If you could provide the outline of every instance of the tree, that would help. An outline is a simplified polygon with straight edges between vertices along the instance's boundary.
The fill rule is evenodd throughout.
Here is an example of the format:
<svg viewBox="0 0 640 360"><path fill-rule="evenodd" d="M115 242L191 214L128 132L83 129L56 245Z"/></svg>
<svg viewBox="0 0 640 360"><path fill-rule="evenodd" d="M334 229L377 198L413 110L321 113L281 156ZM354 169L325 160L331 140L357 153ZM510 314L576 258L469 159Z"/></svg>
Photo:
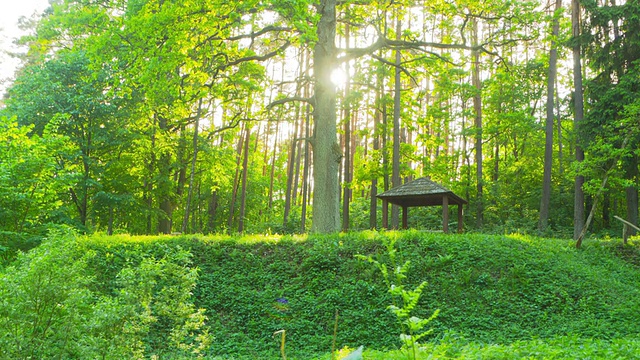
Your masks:
<svg viewBox="0 0 640 360"><path fill-rule="evenodd" d="M581 25L581 8L579 0L572 0L572 33L574 40L572 48L573 56L573 84L574 92L573 96L574 104L574 133L580 134L584 115L584 108L581 46L578 38L581 33L580 27ZM585 180L584 175L579 173L575 176L574 187L574 240L577 240L581 233L584 225L585 201L583 185ZM576 141L575 160L579 163L584 161L584 154L583 145Z"/></svg>
<svg viewBox="0 0 640 360"><path fill-rule="evenodd" d="M76 183L68 189L77 215L77 220L82 227L91 226L88 222L95 200L95 195L100 191L116 189L105 189L96 180L101 177L105 169L103 165L115 155L123 152L131 138L131 134L126 131L126 121L127 107L124 99L111 97L107 92L109 77L108 71L97 71L91 68L87 54L82 51L60 51L55 58L43 64L35 64L23 70L22 74L9 91L6 112L16 116L20 125L32 125L34 134L42 135L46 129L52 133L67 137L74 147L72 152L61 153L58 159L59 165ZM108 134L110 129L124 129L116 133Z"/></svg>
<svg viewBox="0 0 640 360"><path fill-rule="evenodd" d="M614 169L614 165L620 161L622 165L622 172L617 178L621 180L625 193L627 221L635 225L638 223L638 159L636 155L638 142L637 123L634 119L633 111L640 89L639 72L637 68L640 63L640 36L633 30L640 26L640 6L635 2L625 2L619 5L614 2L601 6L595 3L585 3L586 19L581 39L585 49L585 55L595 76L586 83L586 95L589 100L584 122L584 126L579 133L588 141L585 147L591 157L595 169L602 168ZM603 174L594 173L595 177L606 179L615 174L608 171ZM622 154L611 150L612 146L623 152Z"/></svg>
<svg viewBox="0 0 640 360"><path fill-rule="evenodd" d="M548 225L549 210L551 195L551 177L553 157L553 129L555 113L554 101L557 66L557 59L558 55L556 46L560 28L559 19L562 9L562 0L556 0L552 24L552 35L547 81L547 98L546 105L545 138L544 175L543 181L538 230L541 232L545 231Z"/></svg>

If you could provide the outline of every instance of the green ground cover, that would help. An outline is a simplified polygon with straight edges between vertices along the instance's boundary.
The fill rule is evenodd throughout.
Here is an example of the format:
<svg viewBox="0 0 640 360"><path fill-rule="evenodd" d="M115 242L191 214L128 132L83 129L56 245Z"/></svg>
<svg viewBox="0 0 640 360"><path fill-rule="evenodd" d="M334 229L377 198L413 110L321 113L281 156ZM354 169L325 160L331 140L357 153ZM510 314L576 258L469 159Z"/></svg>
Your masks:
<svg viewBox="0 0 640 360"><path fill-rule="evenodd" d="M280 338L273 333L286 329L287 359L328 359L334 340L336 349L365 345L365 359L406 359L406 354L398 352L400 328L395 317L387 308L393 301L378 269L355 256L360 253L385 264L390 261L385 243L394 238L399 259L410 262L405 281L409 289L427 281L413 315L426 319L438 308L439 316L428 325L434 332L423 340L417 356L422 359L508 359L633 358L640 352L638 312L640 308L640 246L633 244L624 247L616 240L589 240L582 250L574 250L572 241L517 235L500 236L476 234L450 235L411 231L403 232L363 232L339 235L214 237L192 236L136 237L123 235L79 237L61 233L2 269L0 289L0 346L11 350L18 335L39 332L41 340L23 341L13 351L14 358L65 353L62 358L115 358L135 348L138 357L157 355L163 358L194 358L199 355L214 359L280 359ZM43 317L36 306L51 303L49 329L33 323ZM121 335L127 333L132 342L124 344ZM339 319L334 339L336 311ZM12 300L21 298L20 306ZM206 351L199 350L210 343Z"/></svg>

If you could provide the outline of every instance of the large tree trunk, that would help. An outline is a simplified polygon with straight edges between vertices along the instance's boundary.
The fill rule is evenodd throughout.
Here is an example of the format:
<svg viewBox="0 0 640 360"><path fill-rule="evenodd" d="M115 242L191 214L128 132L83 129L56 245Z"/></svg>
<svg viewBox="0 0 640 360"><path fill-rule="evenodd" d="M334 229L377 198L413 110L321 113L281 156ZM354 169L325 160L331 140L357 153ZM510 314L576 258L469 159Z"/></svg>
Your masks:
<svg viewBox="0 0 640 360"><path fill-rule="evenodd" d="M562 6L562 0L556 0L554 13L552 33L553 39L551 43L547 84L546 119L545 128L545 142L544 165L543 183L538 228L539 232L545 231L548 225L549 214L551 194L551 179L553 154L554 110L554 100L555 84L557 69L557 51L555 38L559 35L559 11Z"/></svg>
<svg viewBox="0 0 640 360"><path fill-rule="evenodd" d="M335 86L331 80L331 74L336 61L336 47L335 43L336 29L336 0L321 0L317 8L320 17L317 27L317 35L318 39L314 47L314 75L315 79L314 92L315 104L313 113L314 117L313 161L314 168L313 177L314 182L313 203L313 219L312 232L329 233L339 231L340 227L339 200L339 189L338 176L342 154L337 139L336 106L336 91Z"/></svg>
<svg viewBox="0 0 640 360"><path fill-rule="evenodd" d="M581 53L581 48L579 42L575 41L573 48L573 66L574 88L574 133L579 135L581 125L584 115L583 91L582 78ZM574 187L574 240L578 240L583 231L585 212L585 200L583 186L585 180L583 175L578 174L575 178ZM575 40L580 34L580 4L579 0L572 0L572 34ZM584 161L584 152L581 144L577 141L576 146L576 161L580 162Z"/></svg>

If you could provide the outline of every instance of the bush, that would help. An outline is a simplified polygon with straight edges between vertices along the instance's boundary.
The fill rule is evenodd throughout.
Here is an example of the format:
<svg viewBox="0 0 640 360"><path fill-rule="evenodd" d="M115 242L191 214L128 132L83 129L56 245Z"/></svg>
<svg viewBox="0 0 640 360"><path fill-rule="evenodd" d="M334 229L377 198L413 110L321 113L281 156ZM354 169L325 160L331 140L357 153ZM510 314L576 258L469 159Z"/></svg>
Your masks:
<svg viewBox="0 0 640 360"><path fill-rule="evenodd" d="M210 341L207 331L202 331L205 318L202 310L197 310L191 301L191 292L196 282L196 270L188 267L190 254L179 249L171 249L164 258L143 257L139 263L128 263L119 273L112 293L100 293L90 265L97 255L81 245L73 233L54 232L37 248L28 253L19 255L15 263L0 274L0 346L6 359L61 358L100 358L107 359L142 358L150 354L191 357L201 354Z"/></svg>

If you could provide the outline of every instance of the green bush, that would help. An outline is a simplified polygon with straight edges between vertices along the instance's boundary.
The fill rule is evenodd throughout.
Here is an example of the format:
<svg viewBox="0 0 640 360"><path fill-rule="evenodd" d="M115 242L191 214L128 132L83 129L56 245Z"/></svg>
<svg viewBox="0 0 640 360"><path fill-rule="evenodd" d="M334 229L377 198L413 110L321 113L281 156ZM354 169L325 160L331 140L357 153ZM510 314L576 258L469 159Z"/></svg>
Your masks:
<svg viewBox="0 0 640 360"><path fill-rule="evenodd" d="M197 280L196 269L188 267L190 254L179 249L169 249L163 258L143 256L140 262L127 262L115 277L115 285L110 293L97 291L100 287L91 264L96 260L96 253L82 246L74 234L55 232L36 249L24 254L20 254L13 265L6 268L0 275L0 343L3 359L88 358L114 359L141 358L154 354L172 357L194 357L202 353L210 342L208 334L203 328L205 318L203 310L196 309L191 300L191 292Z"/></svg>

